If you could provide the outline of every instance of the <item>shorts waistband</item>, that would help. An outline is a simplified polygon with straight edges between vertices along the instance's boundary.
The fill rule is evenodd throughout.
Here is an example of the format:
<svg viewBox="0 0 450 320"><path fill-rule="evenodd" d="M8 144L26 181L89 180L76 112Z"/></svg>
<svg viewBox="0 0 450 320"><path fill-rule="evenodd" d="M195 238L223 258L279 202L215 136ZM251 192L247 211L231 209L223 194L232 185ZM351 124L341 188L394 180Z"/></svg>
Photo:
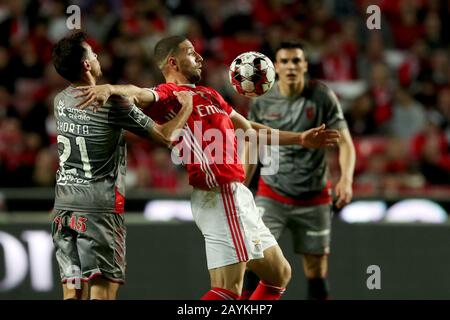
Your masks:
<svg viewBox="0 0 450 320"><path fill-rule="evenodd" d="M196 188L194 189L203 191L212 192L221 193L224 186L228 185L237 184L242 184L242 182L238 181L230 181L232 182L225 183L213 188L208 189Z"/></svg>

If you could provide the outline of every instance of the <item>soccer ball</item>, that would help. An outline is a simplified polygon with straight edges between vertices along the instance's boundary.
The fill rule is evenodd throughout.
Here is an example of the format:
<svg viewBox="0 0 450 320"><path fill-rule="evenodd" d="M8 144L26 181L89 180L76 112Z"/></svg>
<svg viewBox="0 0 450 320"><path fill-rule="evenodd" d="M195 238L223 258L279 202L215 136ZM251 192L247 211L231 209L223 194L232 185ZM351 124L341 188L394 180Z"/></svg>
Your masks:
<svg viewBox="0 0 450 320"><path fill-rule="evenodd" d="M236 92L248 97L254 97L262 95L269 91L275 82L275 70L273 64L269 58L263 54L251 51L243 53L236 57L231 64L229 70L229 79Z"/></svg>

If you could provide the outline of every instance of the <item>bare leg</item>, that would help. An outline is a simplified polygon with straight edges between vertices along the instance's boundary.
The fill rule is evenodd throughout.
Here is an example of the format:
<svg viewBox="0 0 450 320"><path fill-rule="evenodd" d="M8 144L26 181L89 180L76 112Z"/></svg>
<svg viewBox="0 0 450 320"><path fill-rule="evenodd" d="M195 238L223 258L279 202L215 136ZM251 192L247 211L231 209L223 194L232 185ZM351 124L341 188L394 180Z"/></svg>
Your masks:
<svg viewBox="0 0 450 320"><path fill-rule="evenodd" d="M93 279L90 283L90 300L114 300L117 298L117 294L119 286L119 284L106 279L101 277Z"/></svg>
<svg viewBox="0 0 450 320"><path fill-rule="evenodd" d="M216 287L225 289L230 291L240 296L242 289L243 281L243 277L245 270L246 263L244 262L234 264L209 270L212 288Z"/></svg>
<svg viewBox="0 0 450 320"><path fill-rule="evenodd" d="M324 278L327 276L328 268L328 255L317 255L305 254L303 257L303 265L306 278Z"/></svg>
<svg viewBox="0 0 450 320"><path fill-rule="evenodd" d="M329 299L329 293L328 284L326 279L328 270L328 255L317 255L305 254L303 257L303 261L304 271L306 276L308 280L308 299L313 300L324 300Z"/></svg>
<svg viewBox="0 0 450 320"><path fill-rule="evenodd" d="M285 288L289 282L291 277L291 269L290 265L284 256L279 246L276 245L269 248L264 251L264 258L252 260L247 263L248 267L251 271L255 272L262 281L266 284Z"/></svg>
<svg viewBox="0 0 450 320"><path fill-rule="evenodd" d="M66 300L87 300L89 295L88 287L87 283L80 282L81 288L79 289L73 288L73 285L69 286L68 284L64 284L62 285L63 289L63 299Z"/></svg>

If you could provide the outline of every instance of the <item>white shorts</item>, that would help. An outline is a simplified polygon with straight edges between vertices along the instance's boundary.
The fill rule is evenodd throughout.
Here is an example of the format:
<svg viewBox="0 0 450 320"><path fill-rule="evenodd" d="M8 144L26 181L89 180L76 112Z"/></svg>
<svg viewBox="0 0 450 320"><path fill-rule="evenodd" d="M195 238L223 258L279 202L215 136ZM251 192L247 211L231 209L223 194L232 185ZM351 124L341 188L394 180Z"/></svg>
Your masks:
<svg viewBox="0 0 450 320"><path fill-rule="evenodd" d="M191 198L192 213L195 221L204 236L205 241L208 269L212 269L250 260L264 258L263 251L272 246L278 243L263 222L260 214L256 207L253 196L250 190L241 183L234 182L222 186L217 190L206 191L198 189L194 189Z"/></svg>

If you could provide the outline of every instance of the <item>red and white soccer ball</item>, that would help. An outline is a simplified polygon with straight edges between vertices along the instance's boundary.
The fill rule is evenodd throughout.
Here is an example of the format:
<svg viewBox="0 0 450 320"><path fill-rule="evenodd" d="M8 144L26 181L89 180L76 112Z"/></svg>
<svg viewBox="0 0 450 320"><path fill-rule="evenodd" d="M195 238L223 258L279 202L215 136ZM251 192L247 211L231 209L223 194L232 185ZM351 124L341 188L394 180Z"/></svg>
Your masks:
<svg viewBox="0 0 450 320"><path fill-rule="evenodd" d="M238 93L248 97L254 97L262 95L269 91L275 82L275 70L273 64L269 58L262 53L250 51L241 54L234 59L229 68L229 78L233 87Z"/></svg>

